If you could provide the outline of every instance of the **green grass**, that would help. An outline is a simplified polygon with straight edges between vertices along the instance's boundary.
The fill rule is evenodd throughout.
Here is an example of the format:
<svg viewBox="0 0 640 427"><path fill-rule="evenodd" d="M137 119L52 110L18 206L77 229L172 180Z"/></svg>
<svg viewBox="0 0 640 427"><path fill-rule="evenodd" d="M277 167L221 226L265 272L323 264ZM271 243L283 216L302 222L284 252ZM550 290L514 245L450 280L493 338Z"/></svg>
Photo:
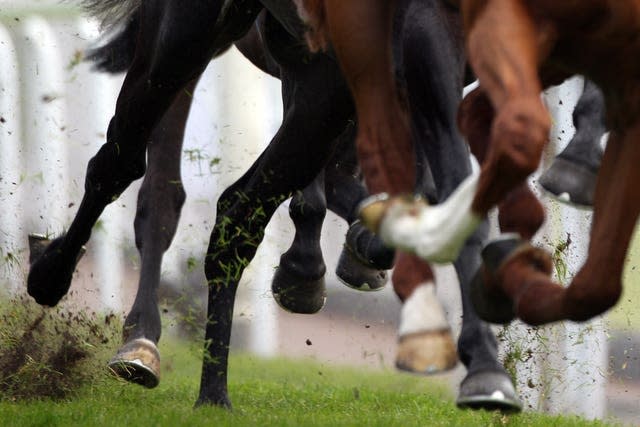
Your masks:
<svg viewBox="0 0 640 427"><path fill-rule="evenodd" d="M0 401L0 425L20 426L226 426L477 426L599 426L605 423L588 422L575 417L554 417L531 413L510 416L482 411L463 411L456 408L446 388L437 381L399 373L336 367L310 361L277 359L267 360L245 355L233 355L230 370L230 395L234 405L233 412L211 407L192 408L197 394L201 360L196 349L171 343L161 345L164 372L160 386L152 391L104 377L81 389L77 396L60 401L42 400L27 402Z"/></svg>

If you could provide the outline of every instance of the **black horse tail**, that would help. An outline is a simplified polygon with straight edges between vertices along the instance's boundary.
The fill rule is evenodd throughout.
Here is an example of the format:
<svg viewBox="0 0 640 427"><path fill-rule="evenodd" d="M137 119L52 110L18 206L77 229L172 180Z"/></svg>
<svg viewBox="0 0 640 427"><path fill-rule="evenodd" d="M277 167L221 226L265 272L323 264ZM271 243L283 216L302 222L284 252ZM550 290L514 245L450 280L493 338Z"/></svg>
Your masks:
<svg viewBox="0 0 640 427"><path fill-rule="evenodd" d="M131 64L135 53L137 34L140 24L140 8L141 0L83 0L82 5L87 12L100 20L104 36L98 46L91 48L85 52L85 59L93 63L93 68L97 70L115 74L127 71Z"/></svg>

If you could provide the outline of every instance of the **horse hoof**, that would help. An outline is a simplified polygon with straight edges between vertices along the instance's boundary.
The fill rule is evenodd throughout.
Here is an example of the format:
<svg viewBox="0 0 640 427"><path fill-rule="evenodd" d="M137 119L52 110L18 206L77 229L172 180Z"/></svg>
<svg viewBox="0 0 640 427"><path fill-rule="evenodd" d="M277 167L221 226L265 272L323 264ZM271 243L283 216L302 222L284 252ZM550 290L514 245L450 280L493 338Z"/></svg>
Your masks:
<svg viewBox="0 0 640 427"><path fill-rule="evenodd" d="M378 291L384 288L389 279L387 271L373 268L365 264L345 245L341 253L336 269L336 274L339 280L348 287L361 291Z"/></svg>
<svg viewBox="0 0 640 427"><path fill-rule="evenodd" d="M419 374L428 375L440 373L454 368L458 361L456 346L449 330L421 332L408 335L401 337L399 341L396 357L396 365L397 369Z"/></svg>
<svg viewBox="0 0 640 427"><path fill-rule="evenodd" d="M597 177L597 172L586 166L561 157L557 157L547 171L544 172L538 180L542 188L551 195L562 202L584 208L591 208L593 204L594 195Z"/></svg>
<svg viewBox="0 0 640 427"><path fill-rule="evenodd" d="M473 409L497 410L505 412L520 412L522 409L522 404L517 395L512 382L508 375L503 372L479 372L474 374L470 374L465 378L461 384L458 398L455 404L462 409L468 408Z"/></svg>
<svg viewBox="0 0 640 427"><path fill-rule="evenodd" d="M147 388L154 388L159 384L160 370L160 356L157 346L151 340L144 338L139 338L126 343L110 361L107 366L115 375L126 380L143 386Z"/></svg>
<svg viewBox="0 0 640 427"><path fill-rule="evenodd" d="M273 296L280 307L289 312L301 314L312 314L316 313L322 309L326 301L326 289L324 277L313 280L302 278L293 273L281 265L276 270L273 278L271 287Z"/></svg>
<svg viewBox="0 0 640 427"><path fill-rule="evenodd" d="M524 241L518 238L509 238L491 242L483 249L482 254L483 264L476 273L471 283L471 299L476 312L481 319L488 322L496 324L507 324L515 318L515 312L513 306L513 301L500 290L488 285L491 280L495 277L497 271L502 264L516 249L524 244Z"/></svg>

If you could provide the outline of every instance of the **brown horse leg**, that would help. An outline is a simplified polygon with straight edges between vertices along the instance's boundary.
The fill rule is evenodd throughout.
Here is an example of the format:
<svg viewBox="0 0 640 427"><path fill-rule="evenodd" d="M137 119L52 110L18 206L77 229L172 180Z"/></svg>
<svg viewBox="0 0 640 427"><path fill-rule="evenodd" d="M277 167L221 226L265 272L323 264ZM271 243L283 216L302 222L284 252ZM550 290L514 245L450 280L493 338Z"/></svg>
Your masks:
<svg viewBox="0 0 640 427"><path fill-rule="evenodd" d="M586 263L576 276L567 290L564 305L568 319L582 321L601 313L613 306L617 301L622 290L621 278L626 254L640 210L640 191L637 184L640 180L640 144L640 123L636 122L632 128L620 133L612 132L606 148L596 188L594 214L589 250Z"/></svg>
<svg viewBox="0 0 640 427"><path fill-rule="evenodd" d="M483 163L477 190L472 205L472 212L483 215L502 200L508 192L522 184L528 175L537 169L550 127L550 118L540 99L542 87L538 74L538 65L542 59L539 30L521 1L505 0L489 0L481 11L470 11L469 2L463 3L463 13L467 12L468 49L470 62L490 100L496 112L491 131L491 141Z"/></svg>
<svg viewBox="0 0 640 427"><path fill-rule="evenodd" d="M435 293L434 276L430 266L418 257L404 253L398 253L392 279L394 290L403 304L400 317L399 340L396 358L396 368L416 373L431 374L441 372L455 367L458 360L456 348L445 313Z"/></svg>
<svg viewBox="0 0 640 427"><path fill-rule="evenodd" d="M516 187L503 198L499 205L499 224L501 233L516 233L522 238L528 240L538 231L544 221L545 215L543 207L526 183ZM494 118L495 112L485 92L480 89L476 89L464 98L459 109L458 121L462 133L466 135L471 151L482 165L487 158L491 132L491 124Z"/></svg>
<svg viewBox="0 0 640 427"><path fill-rule="evenodd" d="M371 194L382 192L393 194L413 192L415 186L414 153L407 110L401 103L395 82L391 42L392 20L395 8L395 1L383 0L325 0L327 26L333 46L355 101L358 121L358 135L356 141L359 160L368 189Z"/></svg>
<svg viewBox="0 0 640 427"><path fill-rule="evenodd" d="M640 195L636 184L640 178L640 170L636 167L640 161L640 146L636 143L640 135L640 127L637 123L634 128L623 133L613 132L607 145L597 183L591 239L587 260L568 288L564 289L541 274L540 264L536 265L535 257L525 256L508 261L501 269L499 280L503 285L503 289L513 298L517 316L529 324L541 324L564 319L583 321L602 313L614 305L618 299L622 290L621 280L625 256L640 210Z"/></svg>

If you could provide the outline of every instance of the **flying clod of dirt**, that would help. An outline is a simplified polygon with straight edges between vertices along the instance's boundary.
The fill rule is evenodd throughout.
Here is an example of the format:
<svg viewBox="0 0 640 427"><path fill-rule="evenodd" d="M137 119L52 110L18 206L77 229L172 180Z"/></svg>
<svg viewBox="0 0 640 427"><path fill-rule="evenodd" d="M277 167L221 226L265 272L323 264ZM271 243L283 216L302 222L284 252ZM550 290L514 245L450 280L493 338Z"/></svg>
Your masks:
<svg viewBox="0 0 640 427"><path fill-rule="evenodd" d="M0 299L0 399L15 401L47 398L58 399L70 397L84 386L107 378L106 362L120 341L121 321L112 314L101 315L84 311L75 312L60 308L43 308L26 295Z"/></svg>

